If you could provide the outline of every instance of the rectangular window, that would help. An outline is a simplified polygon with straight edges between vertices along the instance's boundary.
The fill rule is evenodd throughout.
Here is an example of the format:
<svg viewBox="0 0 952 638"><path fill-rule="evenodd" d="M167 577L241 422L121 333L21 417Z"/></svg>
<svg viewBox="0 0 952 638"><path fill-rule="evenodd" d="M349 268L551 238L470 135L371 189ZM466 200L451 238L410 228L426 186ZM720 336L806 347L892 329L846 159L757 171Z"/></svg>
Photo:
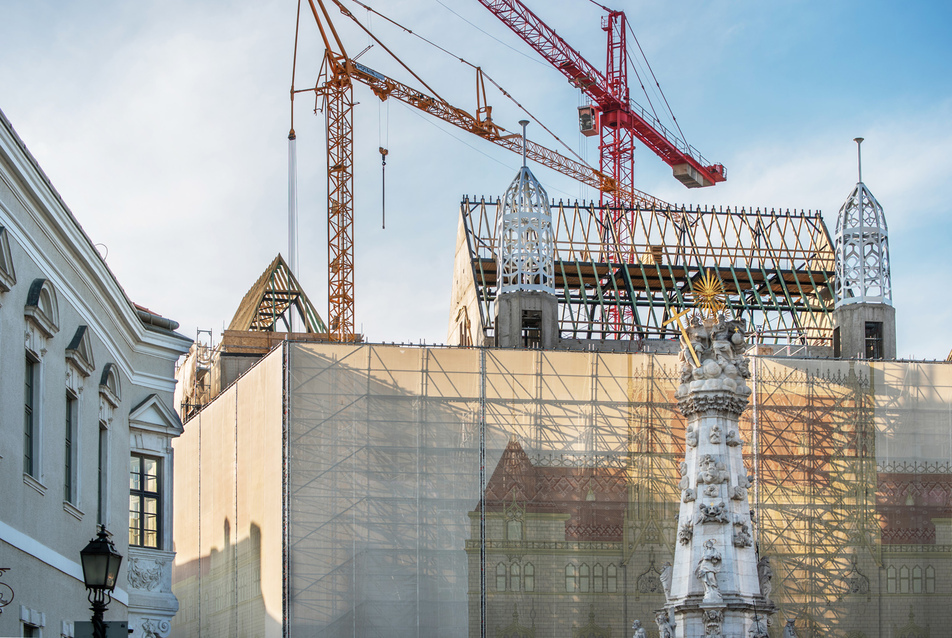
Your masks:
<svg viewBox="0 0 952 638"><path fill-rule="evenodd" d="M36 364L28 355L25 361L24 390L24 473L35 477L36 464L35 445L36 434L35 419L35 398Z"/></svg>
<svg viewBox="0 0 952 638"><path fill-rule="evenodd" d="M883 322L865 322L865 347L866 359L883 359Z"/></svg>
<svg viewBox="0 0 952 638"><path fill-rule="evenodd" d="M66 392L65 438L65 449L64 468L65 472L64 487L64 501L71 503L75 503L75 451L76 447L75 443L76 423L77 405L78 401L70 392Z"/></svg>
<svg viewBox="0 0 952 638"><path fill-rule="evenodd" d="M30 624L25 623L21 626L23 627L22 634L23 638L38 638L40 635L39 628L35 626Z"/></svg>
<svg viewBox="0 0 952 638"><path fill-rule="evenodd" d="M840 331L840 327L835 327L833 331L833 354L834 358L841 358L841 348Z"/></svg>
<svg viewBox="0 0 952 638"><path fill-rule="evenodd" d="M102 421L99 425L98 449L97 472L97 521L102 524L106 524L105 517L105 495L107 492L107 487L106 482L108 474L106 465L107 459L108 430Z"/></svg>
<svg viewBox="0 0 952 638"><path fill-rule="evenodd" d="M132 454L130 458L130 515L129 546L159 548L161 540L160 533L160 511L161 503L160 480L160 460L136 454Z"/></svg>

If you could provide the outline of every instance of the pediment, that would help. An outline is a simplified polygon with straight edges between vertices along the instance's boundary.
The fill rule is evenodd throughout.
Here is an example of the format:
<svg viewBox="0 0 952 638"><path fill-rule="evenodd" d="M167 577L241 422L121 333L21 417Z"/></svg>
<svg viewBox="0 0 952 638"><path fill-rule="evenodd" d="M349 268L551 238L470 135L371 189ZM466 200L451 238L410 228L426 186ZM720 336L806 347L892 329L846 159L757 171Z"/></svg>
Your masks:
<svg viewBox="0 0 952 638"><path fill-rule="evenodd" d="M9 241L9 234L5 228L0 225L0 292L8 292L16 283L16 278Z"/></svg>
<svg viewBox="0 0 952 638"><path fill-rule="evenodd" d="M52 337L59 329L59 316L57 295L50 281L43 278L37 278L32 283L29 291L25 308L25 315L31 319L47 337Z"/></svg>
<svg viewBox="0 0 952 638"><path fill-rule="evenodd" d="M146 430L176 436L184 430L179 416L170 408L155 394L152 394L132 409L129 415L129 425L130 429Z"/></svg>
<svg viewBox="0 0 952 638"><path fill-rule="evenodd" d="M66 349L65 353L67 361L74 365L84 377L88 377L92 373L95 368L95 363L93 355L89 328L84 325L80 325Z"/></svg>
<svg viewBox="0 0 952 638"><path fill-rule="evenodd" d="M100 383L100 394L106 397L112 407L117 407L121 397L121 388L119 375L117 366L111 362L104 365Z"/></svg>

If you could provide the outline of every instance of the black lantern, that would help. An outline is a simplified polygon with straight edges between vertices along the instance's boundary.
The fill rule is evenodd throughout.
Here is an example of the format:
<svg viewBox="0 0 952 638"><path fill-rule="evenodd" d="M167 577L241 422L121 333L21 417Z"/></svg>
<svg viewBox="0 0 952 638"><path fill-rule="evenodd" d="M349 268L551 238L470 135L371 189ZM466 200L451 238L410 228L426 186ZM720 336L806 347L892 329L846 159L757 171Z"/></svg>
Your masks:
<svg viewBox="0 0 952 638"><path fill-rule="evenodd" d="M89 590L88 599L92 606L93 615L92 620L94 638L106 638L103 614L111 600L111 594L115 588L122 557L116 550L104 525L101 525L98 533L81 552L81 559L83 570L85 586Z"/></svg>

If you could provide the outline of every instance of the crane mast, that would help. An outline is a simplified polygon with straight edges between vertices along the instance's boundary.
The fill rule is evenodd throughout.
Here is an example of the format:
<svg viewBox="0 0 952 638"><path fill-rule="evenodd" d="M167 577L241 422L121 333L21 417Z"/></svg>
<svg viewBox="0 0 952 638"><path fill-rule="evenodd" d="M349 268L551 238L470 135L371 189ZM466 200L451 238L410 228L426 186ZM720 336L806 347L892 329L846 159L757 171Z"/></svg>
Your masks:
<svg viewBox="0 0 952 638"><path fill-rule="evenodd" d="M628 188L631 183L626 161L629 150L622 130L628 131L671 167L676 178L689 188L704 187L726 180L724 165L708 163L699 152L670 131L654 116L630 99L628 93L627 68L626 20L622 11L611 11L602 27L608 32L607 74L603 74L565 41L519 0L477 0L592 100L600 112L600 129L609 128L608 133L602 135L602 170L611 165L613 177L619 180L623 189Z"/></svg>
<svg viewBox="0 0 952 638"><path fill-rule="evenodd" d="M316 85L311 89L292 90L292 94L313 91L323 102L327 131L328 253L328 329L330 338L339 341L354 341L360 338L355 333L354 249L353 100L353 83L359 82L369 87L381 101L391 97L517 154L524 153L521 135L510 133L491 121L491 109L485 102L481 73L477 68L477 107L475 116L437 96L428 95L350 59L347 55L322 0L307 0L325 45L325 54ZM631 187L631 180L622 182L616 178L618 172L594 169L535 142L525 141L525 153L529 159L596 189L621 207L668 208L669 204ZM332 0L344 15L356 21L353 15L337 0Z"/></svg>

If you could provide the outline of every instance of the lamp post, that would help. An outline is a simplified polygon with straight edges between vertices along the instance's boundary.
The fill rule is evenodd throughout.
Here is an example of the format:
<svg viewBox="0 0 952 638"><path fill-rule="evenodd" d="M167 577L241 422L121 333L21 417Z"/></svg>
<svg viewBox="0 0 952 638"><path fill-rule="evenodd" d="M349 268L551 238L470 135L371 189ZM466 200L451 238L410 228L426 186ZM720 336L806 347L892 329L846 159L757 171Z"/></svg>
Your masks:
<svg viewBox="0 0 952 638"><path fill-rule="evenodd" d="M83 570L85 587L89 590L88 597L93 612L92 621L94 638L106 638L106 630L103 615L108 605L112 600L111 595L115 588L122 557L116 550L104 525L100 525L98 534L81 552L81 559Z"/></svg>

